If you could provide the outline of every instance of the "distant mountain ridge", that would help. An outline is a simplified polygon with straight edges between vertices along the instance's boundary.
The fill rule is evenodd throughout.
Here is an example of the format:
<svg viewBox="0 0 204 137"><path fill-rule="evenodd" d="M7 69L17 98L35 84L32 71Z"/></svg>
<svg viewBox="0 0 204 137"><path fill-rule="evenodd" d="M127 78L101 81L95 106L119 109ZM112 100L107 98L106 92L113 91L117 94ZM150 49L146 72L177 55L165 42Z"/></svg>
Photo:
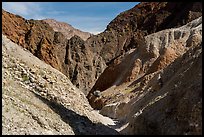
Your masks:
<svg viewBox="0 0 204 137"><path fill-rule="evenodd" d="M84 40L84 41L88 39L92 34L88 32L84 32L71 26L70 24L64 22L60 22L53 19L43 19L43 21L44 21L50 25L53 29L55 31L60 32L68 39L69 39L75 35L79 36L80 38Z"/></svg>

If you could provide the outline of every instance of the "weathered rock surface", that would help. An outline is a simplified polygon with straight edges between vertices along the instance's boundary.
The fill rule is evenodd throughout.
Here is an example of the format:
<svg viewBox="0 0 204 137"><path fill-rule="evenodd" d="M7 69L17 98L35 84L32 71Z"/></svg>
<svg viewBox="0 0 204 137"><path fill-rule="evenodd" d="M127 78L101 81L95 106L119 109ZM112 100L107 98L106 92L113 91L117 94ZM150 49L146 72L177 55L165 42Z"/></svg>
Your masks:
<svg viewBox="0 0 204 137"><path fill-rule="evenodd" d="M78 36L74 36L68 40L61 32L57 32L44 21L26 20L19 16L11 14L2 10L2 28L3 34L16 43L27 49L33 54L53 67L57 69L67 76L73 84L86 94L90 91L87 97L92 107L96 109L101 109L99 113L121 121L116 125L111 126L122 134L202 134L202 96L202 86L201 82L202 72L202 16L202 2L181 3L161 2L142 2L133 8L120 14L108 25L106 30L98 35L94 35L85 41ZM69 90L70 81L66 81L65 92L61 88L60 82L57 83L61 92L52 88L41 95L41 85L35 84L40 95L48 102L45 109L54 108L52 118L59 122L61 120L55 117L54 111L56 110L66 124L69 123L65 130L60 133L67 134L105 134L99 128L103 129L108 127L102 128L96 124L91 123L95 114L99 117L96 113L89 114L86 110L82 110L80 106L84 105L84 99L77 105L73 111L81 114L89 119L78 127L77 126L79 121L75 122L75 118L81 121L81 117L74 115L68 116L63 114L69 113L72 107L65 106L69 99L69 97L61 100L66 92L78 91L77 95L82 93L78 89ZM28 84L36 79L28 77L23 72L21 77L15 76L20 82L15 85L23 83ZM92 94L98 89L101 95L97 97ZM57 130L50 129L50 134L59 134ZM39 129L39 134L45 134L45 130ZM13 74L11 68L8 73L5 73L8 79L7 74ZM96 128L97 132L92 133L92 127ZM78 103L78 100L73 102L73 106ZM11 130L5 126L4 131ZM20 133L15 128L11 128L16 132ZM4 122L9 118L4 116ZM47 81L52 85L53 81ZM16 123L12 119L10 123ZM32 131L26 131L27 135ZM74 116L74 121L70 120ZM50 127L55 124L55 120ZM46 75L45 80L49 79ZM49 102L58 102L53 104ZM25 135L25 131L21 132ZM67 108L64 112L64 107ZM60 77L59 80L64 79Z"/></svg>
<svg viewBox="0 0 204 137"><path fill-rule="evenodd" d="M27 20L17 15L15 15L5 11L2 8L2 33L7 36L10 40L19 45L27 49L33 54L53 67L59 70L61 69L61 61L57 58L55 47L58 46L53 44L55 32L53 30L48 24L42 21L34 20Z"/></svg>
<svg viewBox="0 0 204 137"><path fill-rule="evenodd" d="M161 77L163 82L163 86L156 89L156 84L160 84L155 82L155 84L151 85L152 80L150 80L144 90L140 91L139 95L133 98L125 107L129 106L129 109L134 110L127 116L128 126L120 132L127 134L145 134L176 135L202 135L202 49L201 44L188 50L182 57L178 58L161 73ZM142 95L144 97L138 97ZM152 79L156 78L154 76Z"/></svg>
<svg viewBox="0 0 204 137"><path fill-rule="evenodd" d="M74 36L69 40L68 41L66 49L65 62L65 66L64 67L67 72L64 73L69 74L69 78L74 85L79 88L86 94L88 93L86 91L90 90L95 83L95 80L99 77L102 72L101 70L105 69L106 64L100 56L91 52L89 48L90 47L85 46L85 42L79 37L78 36Z"/></svg>
<svg viewBox="0 0 204 137"><path fill-rule="evenodd" d="M71 39L67 40L67 38L60 32L56 32L45 22L41 20L27 20L21 17L2 10L2 33L7 36L10 40L19 45L29 50L33 54L40 59L44 61L48 64L57 69L67 76L77 87L84 91L85 95L89 91L94 84L96 80L102 72L105 69L106 65L100 56L90 51L89 47L84 46L84 41L80 37L75 35Z"/></svg>
<svg viewBox="0 0 204 137"><path fill-rule="evenodd" d="M114 59L132 48L135 48L137 45L137 40L144 36L148 35L152 33L157 32L164 29L178 27L184 25L189 22L201 16L202 14L202 2L191 2L187 3L181 2L180 3L176 2L142 2L131 9L119 14L114 20L109 23L106 30L102 33L96 36L92 36L87 43L92 46L94 52L98 52L103 58L107 64L111 63ZM181 11L182 8L182 13Z"/></svg>
<svg viewBox="0 0 204 137"><path fill-rule="evenodd" d="M57 21L53 19L45 19L42 21L44 21L50 25L53 29L53 30L57 32L61 32L67 39L69 39L75 35L79 36L80 38L84 40L84 41L88 39L91 35L90 33L81 31L82 30L77 29L66 23Z"/></svg>
<svg viewBox="0 0 204 137"><path fill-rule="evenodd" d="M2 81L3 88L2 91L2 134L6 135L33 134L31 135L48 134L54 135L61 134L63 135L80 134L92 135L97 134L119 134L115 131L106 125L114 125L114 122L110 119L101 115L90 106L84 94L75 87L65 75L40 60L28 51L10 41L6 36L2 35L2 52L3 56L2 73L3 74Z"/></svg>
<svg viewBox="0 0 204 137"><path fill-rule="evenodd" d="M109 24L104 32L98 35L93 35L81 45L78 43L72 43L72 45L79 45L76 47L86 47L86 50L83 51L86 56L82 56L78 57L76 53L82 51L68 49L70 55L76 55L77 57L67 59L66 47L73 47L71 46L67 46L66 36L73 34L69 31L64 31L65 29L69 30L70 26L63 23L57 23L53 20L35 21L27 20L4 11L2 11L2 32L10 39L14 42L30 50L35 55L42 60L59 70L71 79L72 79L74 74L79 74L73 79L73 83L87 94L91 89L98 78L107 66L113 63L116 58L123 58L123 55L130 50L136 48L140 42L139 39L143 39L143 36L168 28L180 26L202 15L202 2L184 3L158 2L149 2L151 3L142 2L131 9L120 14ZM70 60L74 65L67 65L66 60ZM61 31L65 36L61 36ZM78 62L79 58L82 63ZM181 8L183 12L179 12ZM86 66L84 68L84 61ZM55 32L54 30L59 31L59 32Z"/></svg>
<svg viewBox="0 0 204 137"><path fill-rule="evenodd" d="M144 38L137 47L138 48L133 49L128 52L122 57L115 59L113 63L108 67L104 71L100 76L96 83L89 94L88 97L91 105L95 108L101 108L100 102L97 107L97 103L93 103L97 100L91 93L96 90L104 91L112 86L118 86L130 82L132 82L146 75L157 71L163 69L171 63L178 57L180 56L193 46L196 46L202 43L202 16L194 21L193 21L182 27L173 29L169 29L165 30L155 33L149 35ZM111 73L111 78L107 80L107 78Z"/></svg>
<svg viewBox="0 0 204 137"><path fill-rule="evenodd" d="M147 60L153 58L153 56L158 57L157 53L148 53L145 48L140 47L140 49L137 46L144 44L145 40L144 36L157 32L161 30L169 28L178 27L185 24L190 21L202 15L202 3L198 2L186 3L158 2L142 2L133 8L120 14L108 25L106 30L102 33L96 36L92 36L86 41L86 45L90 47L91 51L100 55L104 60L108 67L106 70L102 70L103 73L92 88L87 96L89 100L93 100L91 94L95 90L99 90L103 91L112 85L115 81L125 81L120 79L119 80L120 75L126 75L126 73L132 73L132 75L127 74L129 80L134 79L135 74L139 73L140 76L149 66L143 66L144 70L138 70L143 63L140 58L137 60L132 59L138 57L133 57L128 54L136 49L142 51L137 51L145 54L143 56L143 60L149 62L153 62ZM124 64L120 63L124 58L125 57L127 61L130 60L136 61L135 64L129 64L127 65L124 60ZM169 56L175 57L172 52L171 49L167 49L163 54L169 54ZM126 72L120 73L120 70L126 68ZM147 50L154 50L154 46L150 45L150 49ZM183 12L179 12L181 8ZM145 64L150 66L152 64ZM137 56L139 55L131 54ZM135 68L134 70L131 68Z"/></svg>
<svg viewBox="0 0 204 137"><path fill-rule="evenodd" d="M97 109L101 109L100 113L107 116L118 119L122 122L118 131L124 134L202 134L202 88L202 17L200 17L179 28L169 29L148 35L145 38L145 42L137 47L134 51L124 56L124 58L118 60L116 59L113 66L109 66L100 77L96 83L95 89L103 91L101 99L91 96L90 104ZM108 76L112 74L114 80L112 81L105 80ZM102 85L107 85L107 87L101 86Z"/></svg>

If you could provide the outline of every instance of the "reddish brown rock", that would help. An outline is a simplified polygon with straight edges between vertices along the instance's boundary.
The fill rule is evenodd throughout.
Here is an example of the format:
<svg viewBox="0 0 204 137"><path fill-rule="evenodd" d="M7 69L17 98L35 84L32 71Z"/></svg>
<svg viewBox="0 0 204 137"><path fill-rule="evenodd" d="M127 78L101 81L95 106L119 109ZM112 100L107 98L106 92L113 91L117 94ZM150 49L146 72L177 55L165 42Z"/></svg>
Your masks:
<svg viewBox="0 0 204 137"><path fill-rule="evenodd" d="M202 106L200 105L202 102L201 93L202 89L201 78L201 63L202 25L202 17L197 19L195 18L202 16L202 2L181 3L161 2L142 2L131 9L120 14L108 25L106 30L98 35L91 36L88 40L84 41L78 36L74 36L68 40L61 32L55 32L45 21L26 20L18 16L3 11L2 16L2 26L3 33L14 42L24 47L30 51L36 56L62 72L78 87L86 94L89 90L88 98L91 105L97 109L102 109L102 113L130 124L118 130L125 134L144 134L148 131L149 134L202 134L201 114ZM92 94L96 90L102 91L102 95L98 98Z"/></svg>
<svg viewBox="0 0 204 137"><path fill-rule="evenodd" d="M20 44L18 45L23 45L25 42L25 35L29 29L29 25L27 24L25 19L17 15L15 15L5 11L2 8L2 33L6 35L10 39L14 42Z"/></svg>
<svg viewBox="0 0 204 137"><path fill-rule="evenodd" d="M43 60L48 64L59 70L60 70L60 62L57 58L57 56L55 53L55 48L52 42L54 38L54 32L51 27L47 24L41 21L27 20L21 17L7 12L3 10L2 11L2 33L4 34L15 43L27 49L36 56Z"/></svg>
<svg viewBox="0 0 204 137"><path fill-rule="evenodd" d="M124 81L120 84L116 86L112 86L102 92L102 99L104 103L100 113L104 115L121 120L121 125L118 129L119 133L130 135L128 134L167 135L202 135L202 66L202 41L201 37L202 33L202 17L201 17L181 27L177 28L164 30L147 36L145 37L146 43L139 51L143 51L140 56L137 50L123 58L121 62L119 62L118 67L122 64L134 64L138 58L142 60L143 64L141 70L145 70L142 76L128 82ZM134 61L124 59L131 55L139 55ZM145 59L142 53L152 55L150 59ZM191 43L191 46L187 45L190 40L194 36L194 42ZM101 108L101 105L94 104L93 106L97 108ZM119 74L122 74L127 68L123 68ZM127 75L123 75L121 79L125 79ZM114 82L118 80L116 78Z"/></svg>
<svg viewBox="0 0 204 137"><path fill-rule="evenodd" d="M145 73L160 54L153 45L149 45L149 47L141 46L138 48L139 45L145 45L143 37L148 35L159 31L165 29L178 27L183 25L193 20L202 15L202 2L179 3L169 2L142 2L131 9L124 12L120 14L108 25L106 30L102 33L96 36L93 36L87 40L86 45L91 47L90 49L95 53L100 54L106 63L108 67L96 82L92 89L87 97L96 89L103 91L115 84L115 81L120 81L120 83L127 82ZM128 67L129 65L125 63L118 64L121 60L125 60L124 55L132 49L139 49L141 54L139 59L143 62L148 62L139 70L141 71L136 73L137 70L132 63L131 68ZM166 66L182 53L184 52L183 46L179 42L174 44L181 48L175 56L171 52L167 60L166 62L166 57L159 57L155 63L149 71L153 72L160 69L165 66ZM175 39L178 39L183 36L178 32L174 32L175 34ZM122 75L122 74L126 75L122 80L118 78ZM197 40L189 40L188 45ZM139 63L134 65L139 69ZM127 67L128 68L126 72L122 71ZM165 42L169 37L164 38ZM139 75L134 77L134 74ZM161 50L160 52L165 52ZM179 10L182 9L182 12Z"/></svg>
<svg viewBox="0 0 204 137"><path fill-rule="evenodd" d="M102 92L106 92L106 90L111 93L111 87L118 86L118 87L128 83L136 81L140 81L146 75L157 72L157 71L165 69L169 65L177 58L184 54L189 48L197 46L202 43L201 36L200 25L202 21L202 17L182 27L173 29L169 29L152 34L145 37L144 42L141 41L139 46L132 51L126 52L126 54L115 59L112 64L107 67L96 82L89 94L87 96L89 100L90 104L98 109L101 108L101 104L99 108L95 102L95 98L91 97L93 96L92 92L96 90L100 90ZM104 102L107 100L111 100L111 98L115 98L115 94L118 94L113 92L113 94L106 98ZM191 37L194 36L194 45L188 46L189 41L193 38ZM148 83L144 82L144 83L145 86ZM109 90L110 87L110 92ZM107 104L102 104L105 105Z"/></svg>
<svg viewBox="0 0 204 137"><path fill-rule="evenodd" d="M73 59L69 58L72 65L68 65L65 61L66 56L67 42L66 37L59 32L54 32L55 29L59 31L60 25L67 26L64 23L53 26L54 30L46 23L43 21L27 20L20 17L4 11L2 11L2 32L10 39L14 42L24 47L29 50L35 55L63 73L70 78L72 78L75 70L77 74L76 80L72 80L80 89L84 89L86 93L92 88L94 84L106 67L111 65L116 60L120 61L129 50L137 48L140 43L137 39L143 39L143 36L168 28L180 26L202 15L202 2L186 3L156 2L142 2L131 9L120 14L109 24L104 32L98 35L91 36L86 42L81 45L77 43L71 45L79 45L76 47L86 47L83 54L80 50L76 49L74 51L68 50L74 57ZM127 71L133 75L128 74L129 78L123 80L133 79L138 70L131 70L133 69ZM155 53L147 53L147 59L151 56L155 56ZM190 46L193 41L195 41L192 36L192 40L188 42ZM80 59L80 63L78 60L78 55ZM104 90L107 84L104 84ZM56 24L52 20L52 24ZM80 54L76 54L79 50ZM111 82L115 80L107 80ZM182 7L182 12L179 11ZM148 66L144 67L148 69Z"/></svg>
<svg viewBox="0 0 204 137"><path fill-rule="evenodd" d="M60 32L55 32L51 26L44 21L34 20L27 20L21 17L2 10L2 30L5 35L14 42L27 49L36 56L40 59L44 61L48 64L57 69L63 73L79 88L86 94L91 88L95 82L95 81L99 76L105 68L106 65L100 56L91 52L88 46L85 46L84 41L78 36L74 36L69 40Z"/></svg>
<svg viewBox="0 0 204 137"><path fill-rule="evenodd" d="M126 134L134 134L175 135L202 135L202 79L202 46L198 46L190 49L182 56L174 61L171 65L167 66L161 76L163 83L163 87L153 93L150 91L142 91L147 94L139 99L135 97L135 98L126 105L126 107L132 105L129 109L133 110L128 117L129 124L122 132Z"/></svg>
<svg viewBox="0 0 204 137"><path fill-rule="evenodd" d="M143 36L166 29L178 27L184 25L202 15L202 2L191 2L187 3L181 2L142 2L131 9L121 13L112 21L108 25L106 30L102 33L96 36L90 38L87 43L91 46L93 51L98 53L102 56L105 61L107 65L109 64L116 58L128 50L137 46L137 42L133 39L138 39Z"/></svg>
<svg viewBox="0 0 204 137"><path fill-rule="evenodd" d="M91 35L90 33L81 31L82 30L77 29L66 23L57 21L53 19L45 19L42 21L44 21L50 25L53 29L53 30L57 32L61 32L67 39L69 39L75 35L79 36L80 38L84 40L84 41L88 39Z"/></svg>

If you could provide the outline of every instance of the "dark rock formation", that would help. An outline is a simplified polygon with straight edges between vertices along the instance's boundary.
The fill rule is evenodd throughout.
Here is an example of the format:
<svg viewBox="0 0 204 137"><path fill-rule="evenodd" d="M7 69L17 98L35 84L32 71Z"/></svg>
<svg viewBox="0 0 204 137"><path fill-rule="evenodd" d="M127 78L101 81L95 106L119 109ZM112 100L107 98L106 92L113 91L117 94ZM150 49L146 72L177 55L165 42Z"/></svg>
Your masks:
<svg viewBox="0 0 204 137"><path fill-rule="evenodd" d="M120 14L108 25L106 30L102 33L96 36L91 37L88 41L88 45L92 45L94 53L96 50L102 56L106 63L108 63L115 58L120 55L124 52L127 51L127 47L131 48L131 45L135 45L132 48L137 44L131 44L134 37L138 39L143 36L165 29L177 27L184 25L202 15L202 2L181 3L175 2L142 2L131 9Z"/></svg>
<svg viewBox="0 0 204 137"><path fill-rule="evenodd" d="M73 83L79 88L84 91L84 93L91 89L96 80L102 72L106 66L104 62L100 56L91 52L88 47L84 45L84 41L80 37L75 35L69 40L60 32L55 32L46 22L37 20L27 20L21 17L2 10L2 32L12 41L17 44L27 49L36 56L40 59L44 61L48 64L57 69L63 73L70 78Z"/></svg>
<svg viewBox="0 0 204 137"><path fill-rule="evenodd" d="M77 62L78 65L67 65L66 53L67 47L66 34L59 29L60 25L67 26L62 23L56 25L56 21L50 20L39 21L22 19L22 17L9 13L3 10L2 13L2 32L10 39L14 42L28 49L35 55L46 62L48 64L59 70L69 77L73 77L73 72L78 73L74 82L78 87L86 92L89 91L105 68L108 66L121 56L122 56L132 48L136 48L139 43L138 39L143 39L143 36L168 28L182 25L202 15L202 7L200 2L188 3L155 2L145 3L142 2L131 9L120 14L109 24L104 32L98 35L91 36L86 42L81 45L77 42L75 45L86 47L84 53L87 56L77 55L76 48L74 51L70 50L74 58L71 62ZM56 32L47 24L45 22L49 23L57 32ZM84 63L78 63L79 56L80 57L80 61ZM63 33L66 36L62 36L59 32ZM178 11L182 8L182 12ZM81 69L85 67L87 69Z"/></svg>
<svg viewBox="0 0 204 137"><path fill-rule="evenodd" d="M108 25L106 30L100 34L91 36L85 41L79 36L75 35L68 40L67 35L59 27L64 24L53 25L55 21L51 20L51 22L32 20L27 20L17 15L12 14L2 10L2 33L15 43L27 49L33 54L53 67L59 70L69 78L73 84L85 93L92 107L96 109L101 109L101 114L121 120L120 126L117 130L124 134L202 134L202 122L201 124L202 102L201 69L202 65L201 61L202 37L202 10L202 2L191 2L187 3L181 2L142 2L131 9L120 14L112 21ZM100 96L96 96L96 91L100 91Z"/></svg>
<svg viewBox="0 0 204 137"><path fill-rule="evenodd" d="M140 64L142 65L144 61L148 61L152 58L157 57L158 53L154 53L154 45L149 45L153 53L146 51L146 47L142 47L138 48L138 45L145 45L145 41L144 36L157 32L164 29L173 28L178 27L185 24L190 21L202 15L202 3L200 2L183 3L161 2L142 2L131 9L120 14L108 25L106 30L102 33L96 36L92 37L87 40L88 45L90 45L93 52L99 53L104 60L108 67L100 77L89 93L88 97L91 104L93 104L94 100L92 97L92 92L97 89L103 91L114 84L115 81L118 80L119 76L121 73L119 65L118 65L121 60L124 59L124 55L130 51L135 49L140 50L142 61L138 60L139 64L137 63L134 65L138 66ZM140 71L139 75L141 75L150 67L146 66ZM132 73L133 76L135 72L128 72L133 70L131 69L126 71L127 73ZM113 76L108 79L106 77L110 75ZM131 67L127 64L124 63L125 66ZM167 52L161 54L168 54L168 49ZM178 11L182 8L182 12ZM132 79L130 76L128 79ZM126 60L130 60L131 56L130 58ZM152 72L156 70L151 70ZM132 68L134 68L133 64ZM125 75L131 75L127 74Z"/></svg>
<svg viewBox="0 0 204 137"><path fill-rule="evenodd" d="M120 120L122 125L117 130L124 134L130 134L169 135L173 134L180 135L201 135L202 133L202 87L202 17L199 17L191 22L178 28L169 29L165 30L145 36L145 42L141 45L131 52L126 54L122 59L115 60L114 65L107 67L102 75L100 76L93 89L101 90L101 98L96 97L91 94L89 100L91 104L94 108L99 109L101 114ZM105 80L111 75L113 76L111 80Z"/></svg>

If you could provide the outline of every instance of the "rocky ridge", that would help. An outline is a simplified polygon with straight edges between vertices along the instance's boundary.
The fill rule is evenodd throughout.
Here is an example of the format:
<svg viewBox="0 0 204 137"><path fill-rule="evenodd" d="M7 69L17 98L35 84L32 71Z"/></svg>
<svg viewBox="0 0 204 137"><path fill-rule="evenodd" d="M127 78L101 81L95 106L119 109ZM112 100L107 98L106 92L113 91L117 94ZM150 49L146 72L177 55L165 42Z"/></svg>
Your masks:
<svg viewBox="0 0 204 137"><path fill-rule="evenodd" d="M127 134L140 134L173 135L202 135L202 71L202 51L201 44L188 50L181 58L177 58L171 65L165 68L163 73L160 73L163 84L161 87L160 84L156 79L158 78L160 72L151 75L151 73L145 77L153 77L147 80L147 86L140 87L144 89L138 92L134 89L133 92L139 93L128 103L123 109L128 109L127 106L131 104L131 114L127 116L129 122L127 127L120 132ZM143 80L142 82L136 84L142 84ZM121 114L120 110L117 112Z"/></svg>
<svg viewBox="0 0 204 137"><path fill-rule="evenodd" d="M123 58L123 55L130 50L135 48L140 43L139 39L143 39L143 36L168 28L180 26L202 15L202 2L184 3L160 2L142 2L133 8L120 14L109 24L104 32L100 34L91 36L90 38L81 44L79 42L81 38L76 36L76 37L67 41L65 36L61 32L56 32L46 23L42 21L27 20L4 11L2 11L2 32L10 39L14 42L28 49L39 58L57 69L70 78L75 85L82 90L83 90L86 95L92 88L99 77L108 65L109 66L116 58ZM85 48L77 48L73 50L68 48L73 46L82 47L87 47ZM70 42L72 46L66 45ZM182 8L182 12L178 11ZM78 54L82 52L85 54Z"/></svg>
<svg viewBox="0 0 204 137"><path fill-rule="evenodd" d="M62 22L59 22L53 19L45 19L42 21L44 21L50 25L53 29L53 30L57 32L61 32L67 39L69 39L75 35L78 36L85 41L91 36L91 34L87 32L80 31L79 29L74 28L70 25L66 23Z"/></svg>
<svg viewBox="0 0 204 137"><path fill-rule="evenodd" d="M109 23L106 30L102 33L96 36L92 36L87 42L87 45L91 45L93 52L98 52L102 56L106 63L106 64L110 64L114 59L123 54L132 48L136 47L139 39L142 39L142 37L162 30L174 27L178 27L184 25L189 22L201 16L202 14L202 3L200 2L179 3L177 2L142 2L131 9L121 13L113 20ZM179 10L182 9L182 12Z"/></svg>
<svg viewBox="0 0 204 137"><path fill-rule="evenodd" d="M145 38L145 42L119 60L115 61L113 66L109 66L100 77L96 83L94 88L101 91L101 97L97 97L90 94L90 102L93 107L99 109L101 114L118 119L122 122L118 130L125 134L201 134L202 130L201 116L202 110L202 83L202 25L202 16L181 27L177 28L169 29L148 35ZM110 75L115 76L112 81L104 80ZM108 84L110 86L103 87Z"/></svg>
<svg viewBox="0 0 204 137"><path fill-rule="evenodd" d="M201 84L202 56L202 16L202 2L181 3L163 2L142 2L131 9L120 14L109 24L104 32L98 35L92 36L86 41L77 36L75 36L68 40L61 32L56 32L46 23L42 21L26 20L21 17L3 11L2 16L3 20L2 25L3 32L9 39L27 49L39 58L65 74L72 83L86 94L90 91L87 97L91 105L96 109L101 109L99 113L121 121L116 125L111 126L122 134L202 134L202 125L201 121L202 105L202 88ZM101 91L101 97L97 97L93 95L96 90Z"/></svg>
<svg viewBox="0 0 204 137"><path fill-rule="evenodd" d="M2 35L2 46L3 60L2 65L3 77L2 82L3 86L2 95L2 127L4 135L13 134L25 134L29 135L40 134L60 134L64 135L79 134L93 135L94 134L119 134L115 131L106 125L114 125L114 122L110 119L101 115L90 106L84 94L80 91L71 83L67 77L57 70L46 64L40 60L28 51L10 41L6 36Z"/></svg>
<svg viewBox="0 0 204 137"><path fill-rule="evenodd" d="M94 99L91 94L96 90L104 91L106 89L110 87L114 84L118 85L122 81L129 81L138 75L141 76L149 69L151 65L159 55L157 54L169 54L169 49L165 50L160 50L160 52L166 52L164 53L156 53L158 52L153 42L147 47L139 45L147 45L143 42L147 41L150 42L155 38L145 40L146 36L158 31L172 27L177 27L186 22L191 21L197 17L201 16L202 7L202 3L198 2L192 3L187 3L159 2L142 2L131 9L120 14L108 25L106 30L98 36L94 36L87 40L88 45L92 46L92 51L97 53L101 55L107 65L107 67L99 77L87 96L87 97L92 105ZM128 55L129 53L134 51L136 49L140 52L143 59L135 60L132 58L138 58L136 54ZM120 63L125 57L128 62L130 59L136 62L135 63L126 65L125 60L124 63ZM168 44L168 38L167 34L165 38L164 36L160 41ZM125 79L121 80L119 79L120 75L128 75L129 77ZM183 12L177 14L173 8L180 10L182 5ZM159 64L155 63L153 67L159 67ZM127 72L119 69L125 69L125 67L130 69L126 69ZM176 55L168 55L175 58L176 58ZM170 17L173 22L168 22ZM151 69L151 71L155 71L156 68ZM106 78L111 74L112 77ZM145 60L146 64L142 65ZM190 16L193 12L194 16ZM152 53L148 51L148 50L152 50ZM182 53L174 53L179 55ZM141 68L143 70L136 70ZM169 25L172 23L174 26ZM135 67L135 70L131 69ZM129 74L132 73L132 76ZM135 55L135 57L132 56ZM156 62L159 63L159 61Z"/></svg>
<svg viewBox="0 0 204 137"><path fill-rule="evenodd" d="M144 43L145 39L144 37L148 35L159 31L165 29L174 27L178 27L187 23L193 20L202 15L202 3L198 2L188 3L161 2L160 2L142 2L131 9L120 14L112 21L108 25L106 30L98 35L90 37L86 42L85 45L90 48L93 53L101 56L106 66L102 68L111 68L123 59L125 55L132 51L140 45ZM105 83L110 83L115 80L118 75L116 70L114 73L109 73L110 76L107 80L104 76L105 82L101 83L101 87L98 88L98 90L102 91L106 89L108 85ZM99 86L97 82L101 78L98 78L96 82L92 88L89 93L92 93ZM101 69L102 72L107 74L104 69ZM184 9L178 13L179 9ZM86 97L91 98L89 95ZM149 69L147 66L145 69Z"/></svg>
<svg viewBox="0 0 204 137"><path fill-rule="evenodd" d="M84 40L79 37L75 35L71 39L67 40L65 36L60 32L55 32L52 27L48 26L50 25L45 22L40 20L27 20L21 17L8 12L2 10L2 33L7 36L10 40L28 50L37 57L61 72L67 76L76 86L86 94L90 90L94 83L101 73L105 66L100 56L92 53L88 47L83 46Z"/></svg>

